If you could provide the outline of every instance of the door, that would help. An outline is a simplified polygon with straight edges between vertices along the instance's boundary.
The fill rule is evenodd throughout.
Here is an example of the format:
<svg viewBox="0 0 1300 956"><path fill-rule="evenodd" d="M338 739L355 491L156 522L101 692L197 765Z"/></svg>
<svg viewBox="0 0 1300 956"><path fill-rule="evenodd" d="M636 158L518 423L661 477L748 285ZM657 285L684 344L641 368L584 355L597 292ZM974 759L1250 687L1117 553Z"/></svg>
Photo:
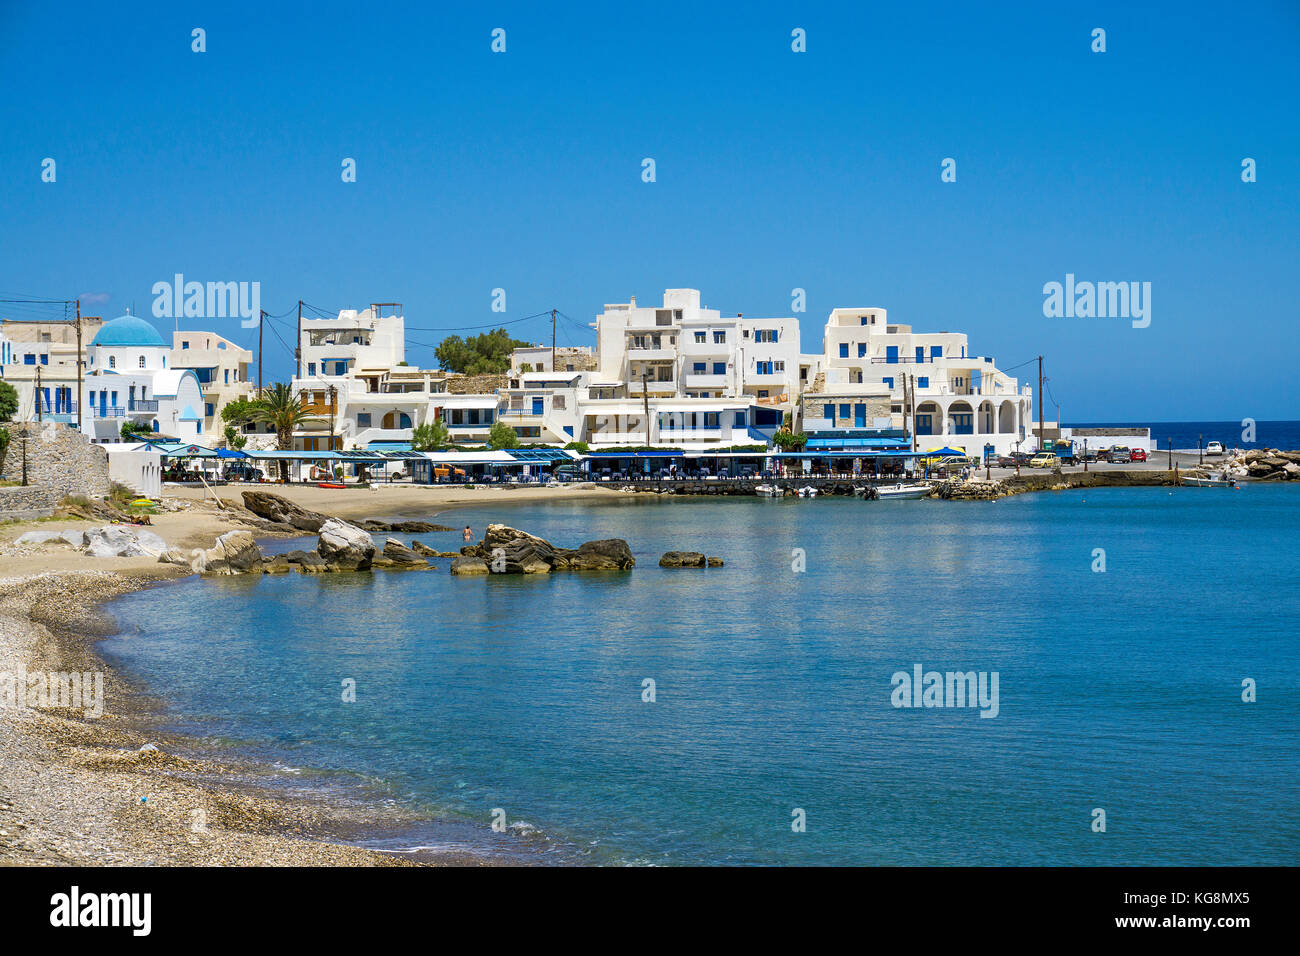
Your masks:
<svg viewBox="0 0 1300 956"><path fill-rule="evenodd" d="M536 416L540 416L543 414L544 400L540 397L534 397L532 400L532 414Z"/></svg>
<svg viewBox="0 0 1300 956"><path fill-rule="evenodd" d="M854 426L857 428L866 428L866 406L863 402L855 405L854 410Z"/></svg>

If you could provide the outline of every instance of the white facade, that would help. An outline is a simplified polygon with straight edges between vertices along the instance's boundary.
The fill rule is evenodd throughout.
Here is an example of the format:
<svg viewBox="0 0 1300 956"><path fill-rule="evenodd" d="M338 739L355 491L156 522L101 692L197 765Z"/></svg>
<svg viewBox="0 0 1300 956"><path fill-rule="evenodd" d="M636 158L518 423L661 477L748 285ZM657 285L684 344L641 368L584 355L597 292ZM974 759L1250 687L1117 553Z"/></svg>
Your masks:
<svg viewBox="0 0 1300 956"><path fill-rule="evenodd" d="M199 331L174 331L168 366L173 370L190 369L194 371L203 393L202 407L195 408L202 416L199 442L213 447L224 439L224 423L220 416L223 408L232 401L251 397L255 387L249 380L249 366L253 359L252 352L214 333Z"/></svg>

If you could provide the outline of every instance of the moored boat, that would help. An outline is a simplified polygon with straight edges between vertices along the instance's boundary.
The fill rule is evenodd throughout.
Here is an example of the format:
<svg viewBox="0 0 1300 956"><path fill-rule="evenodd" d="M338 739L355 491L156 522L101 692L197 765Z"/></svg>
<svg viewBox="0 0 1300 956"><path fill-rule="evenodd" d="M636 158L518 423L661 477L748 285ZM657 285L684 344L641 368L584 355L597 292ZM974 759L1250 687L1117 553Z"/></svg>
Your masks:
<svg viewBox="0 0 1300 956"><path fill-rule="evenodd" d="M932 485L925 483L919 483L905 484L900 482L894 485L886 486L879 486L875 488L877 498L884 500L888 499L901 500L910 500L924 498L932 492Z"/></svg>

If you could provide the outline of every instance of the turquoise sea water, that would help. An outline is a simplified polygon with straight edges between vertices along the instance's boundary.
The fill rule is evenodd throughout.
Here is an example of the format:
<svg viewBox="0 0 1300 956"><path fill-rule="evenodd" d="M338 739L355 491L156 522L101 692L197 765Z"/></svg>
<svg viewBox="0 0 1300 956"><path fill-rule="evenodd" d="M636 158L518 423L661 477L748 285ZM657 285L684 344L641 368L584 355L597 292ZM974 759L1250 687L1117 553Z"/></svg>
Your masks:
<svg viewBox="0 0 1300 956"><path fill-rule="evenodd" d="M459 579L437 572L190 580L126 596L111 604L124 633L100 645L108 657L174 705L179 728L303 771L286 779L361 799L398 802L427 823L368 834L375 844L397 848L456 845L558 861L681 864L1295 864L1300 862L1300 630L1296 622L1300 493L1270 485L1239 490L1138 488L1021 496L992 503L726 499L539 504L446 512L438 519L454 526L502 521L565 544L612 536L627 538L639 561L631 573ZM927 670L999 673L999 716L987 720L972 708L895 709L890 677L919 663ZM663 571L655 562L668 549L695 549L724 557L724 569ZM417 536L444 551L460 547L459 534ZM357 702L341 701L341 680L357 680ZM1242 679L1256 681L1258 702L1242 703ZM1105 808L1107 832L1092 832L1093 808ZM490 830L493 809L505 810L506 833ZM807 832L792 832L794 810L805 811ZM643 702L643 679L655 680L656 701ZM1094 549L1104 549L1106 571L1096 573ZM807 570L791 570L802 548Z"/></svg>

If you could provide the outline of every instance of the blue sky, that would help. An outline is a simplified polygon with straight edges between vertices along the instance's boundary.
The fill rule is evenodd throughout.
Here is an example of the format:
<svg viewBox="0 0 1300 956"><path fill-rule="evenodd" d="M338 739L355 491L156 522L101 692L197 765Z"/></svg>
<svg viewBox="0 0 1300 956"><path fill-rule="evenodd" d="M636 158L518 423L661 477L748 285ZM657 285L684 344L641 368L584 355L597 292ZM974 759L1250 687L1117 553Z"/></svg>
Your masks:
<svg viewBox="0 0 1300 956"><path fill-rule="evenodd" d="M995 12L961 4L836 5L754 4L511 5L335 4L0 4L0 229L0 292L56 297L101 296L86 313L149 312L152 285L179 272L194 280L260 281L263 307L280 314L302 300L329 309L400 300L414 341L434 344L448 327L480 326L556 308L587 323L606 301L655 301L665 287L699 287L708 306L751 315L791 315L791 289L807 290L803 351L818 351L826 315L833 306L879 306L919 331L967 331L973 350L1009 367L1042 353L1065 421L1295 418L1300 197L1300 4L1007 4ZM1152 282L1152 325L1135 330L1127 320L1044 318L1042 285L1069 274L1088 280ZM289 372L289 353L267 334L267 379ZM249 343L254 336L235 321L189 321ZM549 320L510 326L517 337L549 341ZM561 343L590 344L595 336L563 325ZM357 159L357 183L340 181L342 158ZM957 159L957 182L940 182L942 158ZM207 53L191 52L191 28L207 30ZM1257 160L1258 182L1241 182L1242 158ZM56 158L57 182L40 182L43 158ZM642 158L656 159L657 183L641 182ZM793 28L807 30L807 53L790 51ZM506 54L489 50L494 27L506 29ZM1093 28L1106 29L1107 52L1090 52ZM431 347L410 347L411 362L433 365ZM507 292L505 316L490 311L495 287Z"/></svg>

